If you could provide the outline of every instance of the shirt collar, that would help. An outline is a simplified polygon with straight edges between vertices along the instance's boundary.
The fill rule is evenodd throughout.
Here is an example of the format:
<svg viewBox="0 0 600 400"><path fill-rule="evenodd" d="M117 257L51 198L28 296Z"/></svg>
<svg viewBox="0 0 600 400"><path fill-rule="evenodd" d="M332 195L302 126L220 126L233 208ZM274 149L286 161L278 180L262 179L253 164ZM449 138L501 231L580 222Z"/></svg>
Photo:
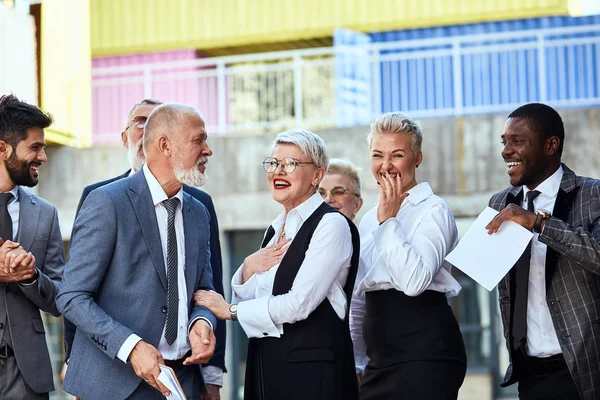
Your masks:
<svg viewBox="0 0 600 400"><path fill-rule="evenodd" d="M167 195L160 184L146 165L142 166L143 172L147 182L149 188L153 203L155 206L168 199ZM179 198L181 204L183 204L183 185L177 193L173 196Z"/></svg>
<svg viewBox="0 0 600 400"><path fill-rule="evenodd" d="M19 196L18 197L19 191L19 187L20 186L16 185L15 186L12 190L8 191L13 195L14 199L9 202L9 203L13 201L17 201Z"/></svg>
<svg viewBox="0 0 600 400"><path fill-rule="evenodd" d="M414 205L416 205L423 201L434 194L428 182L423 182L418 184L409 190L408 193L409 194L406 198L407 201Z"/></svg>
<svg viewBox="0 0 600 400"><path fill-rule="evenodd" d="M554 174L549 177L536 187L535 190L538 190L540 193L552 198L556 197L560 188L564 172L562 165L561 165ZM527 194L530 190L524 184L523 189L524 200L526 198Z"/></svg>
<svg viewBox="0 0 600 400"><path fill-rule="evenodd" d="M272 225L275 230L279 229L283 224L288 216L297 213L304 223L314 212L323 202L322 196L317 192L302 203L290 211L286 217L285 212L280 213L274 221Z"/></svg>

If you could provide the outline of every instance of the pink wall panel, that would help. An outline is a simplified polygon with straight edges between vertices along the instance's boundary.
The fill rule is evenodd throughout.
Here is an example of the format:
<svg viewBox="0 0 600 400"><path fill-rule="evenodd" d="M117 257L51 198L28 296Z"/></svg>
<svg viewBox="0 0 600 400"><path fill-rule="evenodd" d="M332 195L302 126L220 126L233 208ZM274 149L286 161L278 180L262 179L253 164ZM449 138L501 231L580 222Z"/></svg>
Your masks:
<svg viewBox="0 0 600 400"><path fill-rule="evenodd" d="M176 51L109 57L99 57L92 60L92 70L105 67L141 65L135 72L119 73L112 72L108 75L94 75L93 80L92 102L93 112L93 142L97 145L117 143L120 139L120 133L125 126L127 115L132 106L145 98L149 97L166 102L173 101L181 102L193 105L199 109L203 115L210 134L211 127L216 126L218 121L217 98L217 83L216 72L214 68L203 69L196 67L173 67L165 69L152 68L152 82L149 86L149 95L146 91L143 79L144 72L141 66L154 63L185 60L191 60L201 57L195 50L181 50ZM206 71L209 75L197 75Z"/></svg>

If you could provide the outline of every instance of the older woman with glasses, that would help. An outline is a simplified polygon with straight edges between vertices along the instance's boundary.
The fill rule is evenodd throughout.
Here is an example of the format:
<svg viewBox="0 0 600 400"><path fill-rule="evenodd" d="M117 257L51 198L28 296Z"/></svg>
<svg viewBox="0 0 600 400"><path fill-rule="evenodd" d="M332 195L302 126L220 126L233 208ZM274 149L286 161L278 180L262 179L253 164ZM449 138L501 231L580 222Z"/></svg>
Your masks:
<svg viewBox="0 0 600 400"><path fill-rule="evenodd" d="M329 167L325 176L321 182L318 190L325 202L342 213L352 221L362 206L363 202L361 195L361 186L358 171L349 161L340 159L331 159L329 163Z"/></svg>
<svg viewBox="0 0 600 400"><path fill-rule="evenodd" d="M247 257L232 279L233 292L231 305L215 292L198 291L194 296L196 304L208 307L218 318L238 321L249 338L244 400L304 400L308 399L353 400L358 398L351 339L348 325L350 301L358 265L359 249L358 232L352 223L324 201L317 191L328 167L328 159L325 142L311 131L291 130L279 134L273 143L272 155L263 162L273 199L283 207L283 211L273 222L266 233L260 250Z"/></svg>
<svg viewBox="0 0 600 400"><path fill-rule="evenodd" d="M427 182L417 183L416 169L423 161L421 147L423 135L421 125L403 113L396 112L382 116L373 123L368 138L372 173L379 186L379 201L362 219L360 225L361 249L360 280L352 302L351 327L358 370L366 367L360 390L360 400L385 400L399 398L406 400L456 400L466 372L466 353L461 333L447 299L457 295L462 287L451 275L450 266L444 259L457 243L457 229L452 212L443 200L435 195Z"/></svg>

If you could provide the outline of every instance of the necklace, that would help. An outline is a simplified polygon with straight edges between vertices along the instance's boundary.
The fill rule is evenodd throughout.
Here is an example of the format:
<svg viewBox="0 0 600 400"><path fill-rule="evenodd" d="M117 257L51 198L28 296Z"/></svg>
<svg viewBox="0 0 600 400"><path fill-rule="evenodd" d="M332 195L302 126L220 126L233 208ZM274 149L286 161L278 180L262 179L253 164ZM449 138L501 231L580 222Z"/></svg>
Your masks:
<svg viewBox="0 0 600 400"><path fill-rule="evenodd" d="M276 242L277 244L285 238L285 223L282 227L281 231Z"/></svg>

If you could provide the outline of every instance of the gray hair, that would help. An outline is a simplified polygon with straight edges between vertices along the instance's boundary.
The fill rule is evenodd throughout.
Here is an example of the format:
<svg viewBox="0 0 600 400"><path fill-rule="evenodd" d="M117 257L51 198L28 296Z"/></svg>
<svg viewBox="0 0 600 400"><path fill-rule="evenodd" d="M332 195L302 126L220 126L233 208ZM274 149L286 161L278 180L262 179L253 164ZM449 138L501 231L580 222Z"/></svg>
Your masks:
<svg viewBox="0 0 600 400"><path fill-rule="evenodd" d="M394 133L406 135L412 137L413 145L413 151L417 154L421 149L423 137L423 132L421 124L406 114L401 112L392 112L383 115L376 119L370 126L370 131L367 137L367 141L371 147L374 136L381 133Z"/></svg>
<svg viewBox="0 0 600 400"><path fill-rule="evenodd" d="M329 158L327 154L327 147L323 139L314 133L306 130L296 129L292 129L278 134L272 144L271 153L274 151L275 147L281 144L292 144L298 146L304 155L310 158L316 165L316 166L327 170L329 163Z"/></svg>
<svg viewBox="0 0 600 400"><path fill-rule="evenodd" d="M354 193L359 196L361 195L361 184L360 179L358 173L359 169L354 166L350 161L342 159L331 159L329 163L329 167L326 174L334 175L335 174L345 176L349 179L351 184L353 188Z"/></svg>
<svg viewBox="0 0 600 400"><path fill-rule="evenodd" d="M144 105L159 105L163 104L163 102L159 100L148 98L144 99L139 103L136 103L129 112L127 118L127 119L124 130L128 129L130 125L132 116L134 111L138 108Z"/></svg>
<svg viewBox="0 0 600 400"><path fill-rule="evenodd" d="M147 143L151 142L159 131L165 131L170 136L172 132L178 131L175 129L181 122L181 116L185 114L197 116L202 119L201 113L193 106L181 103L163 103L154 109L149 116L144 129L143 141L145 149Z"/></svg>

